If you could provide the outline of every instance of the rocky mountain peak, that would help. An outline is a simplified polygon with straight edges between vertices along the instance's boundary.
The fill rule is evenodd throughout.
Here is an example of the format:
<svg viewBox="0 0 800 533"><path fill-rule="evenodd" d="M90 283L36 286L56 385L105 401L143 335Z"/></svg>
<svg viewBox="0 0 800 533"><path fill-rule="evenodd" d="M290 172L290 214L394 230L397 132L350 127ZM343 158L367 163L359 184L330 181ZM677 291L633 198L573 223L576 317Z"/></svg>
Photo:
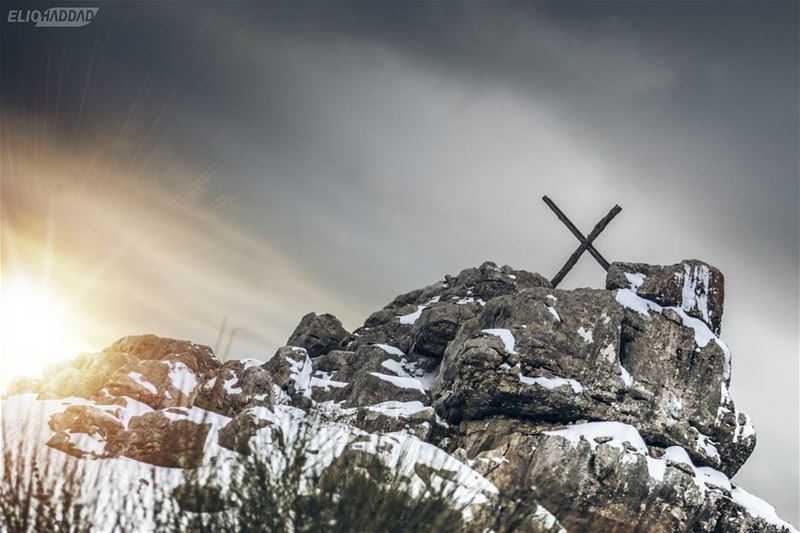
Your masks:
<svg viewBox="0 0 800 533"><path fill-rule="evenodd" d="M735 408L730 393L731 351L719 337L724 306L724 278L717 268L695 259L667 266L613 262L603 289L554 290L544 276L488 262L399 296L371 315L351 334L334 315L305 315L284 346L265 362L254 360L218 361L208 347L149 335L123 338L99 354L85 355L48 370L41 381L20 383L9 394L35 392L40 401L55 398L82 397L49 417L49 446L76 457L113 459L121 456L164 467L200 466L212 454L268 453L269 442L257 436L285 429L288 418L313 415L320 427L338 428L331 438L340 444L329 460L363 439L386 446L417 446L416 465L433 456L447 459L450 471L472 480L478 506L512 494L541 511L529 526L531 531L793 531L768 505L729 481L755 449L756 433L748 416Z"/></svg>

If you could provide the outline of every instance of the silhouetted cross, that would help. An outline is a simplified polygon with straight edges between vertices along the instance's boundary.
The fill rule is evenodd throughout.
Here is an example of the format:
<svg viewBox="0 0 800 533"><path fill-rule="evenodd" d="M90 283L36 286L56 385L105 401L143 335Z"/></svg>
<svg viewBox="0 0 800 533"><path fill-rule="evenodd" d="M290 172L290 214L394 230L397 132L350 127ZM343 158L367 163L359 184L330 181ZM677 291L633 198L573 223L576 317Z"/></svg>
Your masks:
<svg viewBox="0 0 800 533"><path fill-rule="evenodd" d="M592 243L600 234L614 217L621 211L621 207L616 205L598 222L588 236L585 238L577 228L556 205L553 201L546 196L542 196L544 201L556 215L570 230L581 243L579 246L551 281L553 288L557 286L574 266L584 252L588 250L589 252L607 272L609 268L609 263L594 247Z"/></svg>

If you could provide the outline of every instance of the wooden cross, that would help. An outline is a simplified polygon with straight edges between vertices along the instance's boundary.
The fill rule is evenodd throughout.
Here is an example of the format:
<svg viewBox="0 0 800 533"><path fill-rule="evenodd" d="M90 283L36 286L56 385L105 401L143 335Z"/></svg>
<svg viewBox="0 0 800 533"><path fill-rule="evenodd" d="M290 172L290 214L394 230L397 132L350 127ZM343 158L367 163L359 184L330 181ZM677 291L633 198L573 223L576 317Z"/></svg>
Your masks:
<svg viewBox="0 0 800 533"><path fill-rule="evenodd" d="M543 195L543 200L563 223L564 223L581 243L579 246L551 281L552 287L556 288L557 286L574 266L585 251L588 251L607 272L609 268L609 263L594 247L592 243L600 234L610 222L621 210L620 205L615 205L595 226L588 236L584 237L580 231L576 227L556 205L549 197Z"/></svg>

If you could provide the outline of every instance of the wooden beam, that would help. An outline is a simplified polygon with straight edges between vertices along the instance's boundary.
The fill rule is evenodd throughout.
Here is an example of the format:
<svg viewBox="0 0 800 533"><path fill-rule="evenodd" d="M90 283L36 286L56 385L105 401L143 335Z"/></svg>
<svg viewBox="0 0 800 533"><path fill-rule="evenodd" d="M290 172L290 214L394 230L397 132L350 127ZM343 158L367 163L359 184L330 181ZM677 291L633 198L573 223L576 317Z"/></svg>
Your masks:
<svg viewBox="0 0 800 533"><path fill-rule="evenodd" d="M594 249L592 243L600 234L615 216L621 212L621 206L615 205L595 226L586 238L572 225L571 229L574 228L581 243L577 249L572 254L565 264L551 281L551 285L555 288L575 265L583 253L588 250L590 251ZM598 252L595 258L607 272L610 265ZM560 211L550 199L545 196L543 200L556 212L557 216ZM562 215L566 220L566 216L561 213L560 220ZM569 222L568 227L572 224Z"/></svg>
<svg viewBox="0 0 800 533"><path fill-rule="evenodd" d="M584 237L574 224L568 218L546 194L543 198L544 202L553 210L556 215L568 228L579 241L584 245L586 250L598 261L603 268L607 271L609 267L609 263L592 245L590 240ZM615 216L622 209L616 204L611 210L618 209L611 217ZM607 225L610 219L601 227L600 232Z"/></svg>

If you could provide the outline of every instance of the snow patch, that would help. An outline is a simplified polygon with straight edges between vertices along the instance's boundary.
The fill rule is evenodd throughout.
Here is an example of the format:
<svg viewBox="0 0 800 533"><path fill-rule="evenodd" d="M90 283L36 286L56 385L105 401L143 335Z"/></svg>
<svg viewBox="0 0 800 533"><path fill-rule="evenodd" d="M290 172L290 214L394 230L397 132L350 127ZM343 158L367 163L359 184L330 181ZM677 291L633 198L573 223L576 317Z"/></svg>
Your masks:
<svg viewBox="0 0 800 533"><path fill-rule="evenodd" d="M752 516L760 518L769 523L778 527L784 528L793 533L797 533L797 530L789 523L780 519L777 515L775 508L763 500L749 493L740 487L736 486L731 492L731 499L736 503L746 510L746 512Z"/></svg>
<svg viewBox="0 0 800 533"><path fill-rule="evenodd" d="M396 374L397 376L415 379L420 383L424 390L430 390L432 384L435 377L435 373L427 373L413 362L408 362L404 357L400 361L389 359L382 362L381 366Z"/></svg>
<svg viewBox="0 0 800 533"><path fill-rule="evenodd" d="M626 279L629 283L631 288L635 290L641 286L645 282L646 276L642 273L630 273L626 272L625 275Z"/></svg>
<svg viewBox="0 0 800 533"><path fill-rule="evenodd" d="M398 348L389 345L383 344L373 344L380 348L385 352L390 355L394 355L402 358L405 354Z"/></svg>
<svg viewBox="0 0 800 533"><path fill-rule="evenodd" d="M619 366L620 368L621 377L626 386L630 387L633 383L634 380L630 374L624 366L620 364Z"/></svg>
<svg viewBox="0 0 800 533"><path fill-rule="evenodd" d="M494 328L490 329L485 329L481 332L491 335L499 337L503 342L505 351L510 354L514 354L518 353L514 350L515 346L515 339L513 335L510 330L501 328Z"/></svg>
<svg viewBox="0 0 800 533"><path fill-rule="evenodd" d="M719 454L718 450L715 445L714 441L709 437L701 432L694 426L690 425L690 426L697 434L697 445L705 452L707 456L719 459Z"/></svg>
<svg viewBox="0 0 800 533"><path fill-rule="evenodd" d="M223 382L223 387L225 391L229 394L233 395L237 395L243 392L243 389L240 387L234 387L238 380L238 376L234 375Z"/></svg>
<svg viewBox="0 0 800 533"><path fill-rule="evenodd" d="M172 386L186 396L190 396L197 386L198 382L196 376L189 368L187 365L181 362L170 362L169 378L172 384Z"/></svg>
<svg viewBox="0 0 800 533"><path fill-rule="evenodd" d="M418 305L416 311L409 314L398 317L401 324L414 324L421 315L424 309L431 305L439 302L441 296L436 296L423 305Z"/></svg>
<svg viewBox="0 0 800 533"><path fill-rule="evenodd" d="M613 343L611 343L604 347L599 353L606 358L609 362L613 363L617 361L617 356L615 347Z"/></svg>
<svg viewBox="0 0 800 533"><path fill-rule="evenodd" d="M584 389L581 383L576 380L569 378L556 377L552 378L542 377L531 377L520 374L519 378L521 383L530 385L535 384L548 389L553 389L565 386L570 386L573 390L575 394L581 393Z"/></svg>
<svg viewBox="0 0 800 533"><path fill-rule="evenodd" d="M258 359L252 358L245 358L237 360L243 364L243 369L246 370L252 367L261 366L265 362Z"/></svg>
<svg viewBox="0 0 800 533"><path fill-rule="evenodd" d="M400 418L409 417L414 415L429 408L420 401L412 401L404 402L391 400L368 406L367 407L368 410L378 412L387 416L395 418Z"/></svg>
<svg viewBox="0 0 800 533"><path fill-rule="evenodd" d="M682 301L681 305L682 309L688 312L697 309L702 316L705 322L709 322L708 297L710 272L707 265L697 265L693 267L688 264L684 264L684 271L682 293Z"/></svg>
<svg viewBox="0 0 800 533"><path fill-rule="evenodd" d="M578 334L583 338L584 342L588 344L593 343L593 330L589 329L588 330L583 328L584 327L579 327L577 331Z"/></svg>
<svg viewBox="0 0 800 533"><path fill-rule="evenodd" d="M157 394L157 389L155 385L145 380L142 374L133 371L128 373L128 376L138 385L153 394Z"/></svg>
<svg viewBox="0 0 800 533"><path fill-rule="evenodd" d="M415 389L424 394L425 390L421 382L416 378L393 376L376 372L370 372L370 375L391 383L396 387L410 389Z"/></svg>

